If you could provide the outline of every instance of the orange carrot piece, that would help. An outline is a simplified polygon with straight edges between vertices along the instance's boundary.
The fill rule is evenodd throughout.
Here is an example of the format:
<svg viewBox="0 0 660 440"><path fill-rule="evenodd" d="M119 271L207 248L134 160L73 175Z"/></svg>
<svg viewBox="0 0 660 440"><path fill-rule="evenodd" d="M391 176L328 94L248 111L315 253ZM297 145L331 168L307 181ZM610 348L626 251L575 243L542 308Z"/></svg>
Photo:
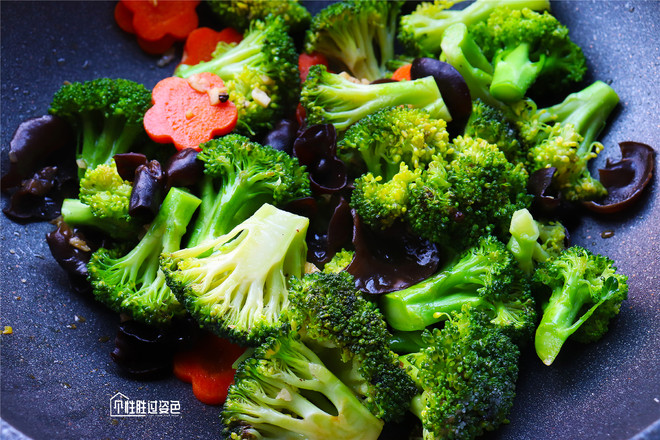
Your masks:
<svg viewBox="0 0 660 440"><path fill-rule="evenodd" d="M116 22L120 28L124 31L128 33L134 34L135 30L132 23L133 19L133 12L126 7L120 0L116 5L114 11L114 17Z"/></svg>
<svg viewBox="0 0 660 440"><path fill-rule="evenodd" d="M156 41L168 35L179 41L184 40L191 31L198 27L198 16L195 8L200 3L198 0L192 1L187 0L177 1L172 0L164 1L126 0L121 0L125 7L133 13L133 18L132 22L136 35L145 40Z"/></svg>
<svg viewBox="0 0 660 440"><path fill-rule="evenodd" d="M149 54L156 55L162 54L172 47L176 41L171 35L167 35L162 38L158 40L153 41L147 40L137 37L138 44L143 51Z"/></svg>
<svg viewBox="0 0 660 440"><path fill-rule="evenodd" d="M310 69L312 65L322 64L328 67L328 61L326 57L322 54L318 52L313 52L309 54L303 52L299 56L298 62L301 82L304 82Z"/></svg>
<svg viewBox="0 0 660 440"><path fill-rule="evenodd" d="M394 71L392 75L392 79L399 81L406 81L404 80L410 81L411 79L411 64L407 64L398 68Z"/></svg>
<svg viewBox="0 0 660 440"><path fill-rule="evenodd" d="M208 61L212 59L212 54L216 48L219 42L232 43L239 43L242 39L242 34L233 28L228 27L219 32L207 27L201 27L192 31L187 38L184 46L181 64L194 65L204 61Z"/></svg>
<svg viewBox="0 0 660 440"><path fill-rule="evenodd" d="M209 405L219 405L225 401L228 389L234 378L235 371L232 367L233 363L246 351L241 347L221 338L209 334L204 337L190 350L177 353L174 358L173 369L175 376L186 383L192 383L193 393L198 400Z"/></svg>
<svg viewBox="0 0 660 440"><path fill-rule="evenodd" d="M229 133L233 130L237 122L238 113L234 104L230 101L218 102L218 97L222 91L226 91L223 80L210 72L204 72L189 78L169 77L162 80L155 86L152 92L152 101L154 105L144 114L144 126L147 133L155 142L164 143L173 143L177 149L192 148L199 150L199 145L215 137Z"/></svg>

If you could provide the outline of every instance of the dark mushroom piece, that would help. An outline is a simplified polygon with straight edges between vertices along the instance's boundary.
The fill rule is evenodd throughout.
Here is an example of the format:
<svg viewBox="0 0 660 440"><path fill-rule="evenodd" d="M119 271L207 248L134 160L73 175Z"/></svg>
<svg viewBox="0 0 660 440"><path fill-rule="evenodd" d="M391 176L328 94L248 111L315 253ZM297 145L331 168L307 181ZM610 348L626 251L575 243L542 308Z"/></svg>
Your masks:
<svg viewBox="0 0 660 440"><path fill-rule="evenodd" d="M316 194L330 194L340 191L347 186L347 172L345 164L336 156L336 146L337 134L333 124L321 124L308 127L295 139L293 146L293 153L298 159L301 164L306 166L309 174L312 191Z"/></svg>
<svg viewBox="0 0 660 440"><path fill-rule="evenodd" d="M621 154L621 160L614 162L608 159L604 168L598 170L601 183L608 189L608 194L603 200L582 202L584 206L589 210L600 213L615 213L630 207L641 195L644 189L651 180L654 168L655 152L649 145L637 142L628 141L619 143Z"/></svg>
<svg viewBox="0 0 660 440"><path fill-rule="evenodd" d="M449 112L452 118L452 120L448 126L450 132L460 132L469 118L472 110L472 102L470 92L466 82L460 73L452 66L448 63L432 58L417 58L412 62L411 71L411 79L416 79L431 76L434 78Z"/></svg>

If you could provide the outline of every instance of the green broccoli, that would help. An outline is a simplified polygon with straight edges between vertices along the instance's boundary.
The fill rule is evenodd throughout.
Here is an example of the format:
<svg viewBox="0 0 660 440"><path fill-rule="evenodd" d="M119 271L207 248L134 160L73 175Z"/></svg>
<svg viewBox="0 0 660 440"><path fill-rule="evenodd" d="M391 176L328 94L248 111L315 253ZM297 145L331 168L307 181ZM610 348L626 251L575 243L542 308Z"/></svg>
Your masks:
<svg viewBox="0 0 660 440"><path fill-rule="evenodd" d="M201 326L221 336L249 345L259 344L280 325L280 314L288 305L288 279L293 276L301 277L305 266L307 249L305 237L309 222L307 218L280 210L269 204L263 204L255 213L226 234L214 239L208 239L197 245L163 254L161 264L166 276L168 284L178 299Z"/></svg>
<svg viewBox="0 0 660 440"><path fill-rule="evenodd" d="M530 172L554 166L557 170L553 179L553 185L569 201L591 200L604 196L607 192L603 185L590 174L588 167L589 160L596 157L603 148L602 144L596 141L610 114L619 102L618 94L608 85L601 81L596 81L580 91L570 94L561 103L542 109L537 109L535 104L530 100L522 101L513 107L517 117L516 122L519 128L522 140L528 144L528 156Z"/></svg>
<svg viewBox="0 0 660 440"><path fill-rule="evenodd" d="M472 111L464 129L463 135L475 138L479 138L483 139L489 143L494 144L503 152L508 160L513 163L525 161L527 152L519 138L517 126L509 118L509 113L487 104L480 99L474 99L472 106Z"/></svg>
<svg viewBox="0 0 660 440"><path fill-rule="evenodd" d="M526 274L531 275L534 271L537 264L558 256L565 247L566 233L564 226L558 222L549 222L545 223L534 220L530 212L525 208L513 213L509 230L511 237L508 242L507 247L515 257L520 267Z"/></svg>
<svg viewBox="0 0 660 440"><path fill-rule="evenodd" d="M219 43L210 61L201 62L195 65L180 64L175 71L175 75L184 78L203 72L211 72L222 78L228 90L229 100L235 104L238 110L238 121L236 131L242 134L253 136L261 134L273 128L273 124L284 116L298 101L300 88L300 79L298 69L298 57L295 46L282 17L270 17L263 21L255 20L238 45Z"/></svg>
<svg viewBox="0 0 660 440"><path fill-rule="evenodd" d="M311 19L311 14L305 7L296 0L205 0L210 9L217 17L224 26L229 26L241 31L249 29L251 23L255 20L264 20L270 15L282 17L285 22L292 32L298 32L307 28Z"/></svg>
<svg viewBox="0 0 660 440"><path fill-rule="evenodd" d="M328 273L338 273L344 270L349 266L353 259L355 255L355 251L346 249L342 249L335 254L330 261L327 262L323 267L323 272Z"/></svg>
<svg viewBox="0 0 660 440"><path fill-rule="evenodd" d="M513 10L507 6L496 8L485 21L476 24L469 29L475 40L494 67L493 76L490 91L495 98L507 102L514 102L524 98L530 86L542 79L543 90L559 90L582 80L587 69L585 57L580 47L571 41L566 27L547 11L540 13L526 8Z"/></svg>
<svg viewBox="0 0 660 440"><path fill-rule="evenodd" d="M311 195L311 191L308 174L296 159L281 151L251 141L246 137L236 134L229 134L202 144L197 158L204 163L204 176L201 183L201 196L202 202L199 214L193 226L188 246L194 246L208 239L214 239L229 232L232 228L249 217L266 202L280 206L292 200Z"/></svg>
<svg viewBox="0 0 660 440"><path fill-rule="evenodd" d="M74 125L78 133L77 162L79 169L79 177L83 176L86 169L93 169L102 164L108 164L115 154L128 152L139 143L145 132L142 123L144 114L151 106L151 92L142 85L126 79L99 78L91 81L69 83L62 86L53 96L49 111L50 113L67 119Z"/></svg>
<svg viewBox="0 0 660 440"><path fill-rule="evenodd" d="M426 330L422 336L425 345L420 351L400 356L400 360L418 386L420 392L412 399L411 410L422 422L422 435L425 440L446 439L471 440L508 422L508 415L512 407L516 391L515 386L518 374L519 349L506 335L488 325L488 318L483 314L469 307L463 307L459 313L452 313L442 329Z"/></svg>
<svg viewBox="0 0 660 440"><path fill-rule="evenodd" d="M115 162L112 158L108 164L100 164L95 168L86 170L80 181L79 199L64 199L61 208L61 212L64 222L72 226L90 227L103 232L113 238L125 240L137 237L140 223L128 214L132 187L131 183L122 179L117 170Z"/></svg>
<svg viewBox="0 0 660 440"><path fill-rule="evenodd" d="M558 257L541 264L534 274L534 280L550 289L551 293L547 303L543 305L543 312L535 336L535 348L540 359L547 365L552 364L566 340L570 337L582 342L590 342L598 340L607 332L609 323L613 317L619 313L621 304L627 297L628 288L626 275L618 274L612 260L603 255L595 254L581 246L572 246L561 253Z"/></svg>
<svg viewBox="0 0 660 440"><path fill-rule="evenodd" d="M345 272L330 274L315 272L292 283L289 306L284 313L288 326L257 349L254 355L239 365L234 384L230 388L223 412L223 419L231 438L291 438L324 439L330 435L336 439L377 439L382 429L383 422L399 418L405 412L416 389L388 345L389 333L382 316L373 303L365 300L355 288L352 276Z"/></svg>
<svg viewBox="0 0 660 440"><path fill-rule="evenodd" d="M477 245L469 249L448 265L424 281L404 289L386 294L380 298L381 309L386 320L394 329L405 331L422 330L448 318L452 312L459 311L467 304L487 314L491 323L506 332L517 342L522 343L531 338L536 319L535 304L527 282L518 267L515 259L503 243L491 236L486 236L481 239Z"/></svg>
<svg viewBox="0 0 660 440"><path fill-rule="evenodd" d="M394 57L395 29L403 1L389 1L367 0L358 2L345 0L328 5L314 16L305 38L305 49L308 53L317 52L324 54L331 63L335 63L344 68L355 78L373 81L384 77L388 71L386 63Z"/></svg>
<svg viewBox="0 0 660 440"><path fill-rule="evenodd" d="M404 163L412 170L425 168L428 163L432 161L435 155L446 155L450 147L446 121L432 118L426 110L406 106L397 106L383 109L369 115L352 125L337 144L337 155L359 175L366 171L387 181L400 171L400 163Z"/></svg>
<svg viewBox="0 0 660 440"><path fill-rule="evenodd" d="M178 188L172 188L166 196L156 217L139 243L126 254L121 255L118 248L112 249L101 248L93 254L88 264L88 278L92 285L95 298L115 311L127 314L133 319L152 325L165 325L171 322L172 318L183 316L186 312L166 284L164 274L159 267L159 260L161 253L174 251L180 248L182 238L193 214L200 203L200 199Z"/></svg>
<svg viewBox="0 0 660 440"><path fill-rule="evenodd" d="M356 83L343 75L328 72L324 65L316 65L311 67L301 92L301 103L306 111L307 120L308 124L333 124L339 132L343 132L351 125L361 119L379 110L393 106L406 105L427 110L431 118L451 121L451 117L443 100L437 85L432 76L409 81L401 81L373 84Z"/></svg>
<svg viewBox="0 0 660 440"><path fill-rule="evenodd" d="M489 233L503 237L508 229L513 211L527 207L532 199L526 192L528 174L523 165L510 163L496 145L490 144L482 139L459 136L453 140L453 156L447 164L440 163L436 166L430 166L422 173L421 178L410 185L409 207L407 211L408 221L414 231L423 237L435 242L456 247L460 250L472 245L483 235Z"/></svg>
<svg viewBox="0 0 660 440"><path fill-rule="evenodd" d="M408 52L416 56L429 56L433 57L439 55L442 50L440 46L445 30L454 24L459 23L469 28L476 24L485 20L497 8L501 6L507 6L513 9L529 8L533 10L545 10L550 8L550 2L546 0L478 0L463 9L449 10L453 5L462 1L438 0L432 2L421 2L413 13L401 17L398 38Z"/></svg>

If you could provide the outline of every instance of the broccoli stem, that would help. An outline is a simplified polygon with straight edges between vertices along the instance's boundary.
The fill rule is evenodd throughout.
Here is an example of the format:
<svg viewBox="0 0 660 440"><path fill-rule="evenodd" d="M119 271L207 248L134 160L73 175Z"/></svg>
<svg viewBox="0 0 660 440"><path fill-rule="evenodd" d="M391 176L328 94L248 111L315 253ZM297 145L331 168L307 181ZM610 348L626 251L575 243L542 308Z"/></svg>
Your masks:
<svg viewBox="0 0 660 440"><path fill-rule="evenodd" d="M481 258L473 256L441 271L421 282L410 287L384 295L381 300L382 311L390 325L396 330L407 331L422 330L428 326L443 320L452 312L461 310L464 304L470 304L475 307L484 304L484 299L476 294L476 289L484 284L479 275L486 271Z"/></svg>
<svg viewBox="0 0 660 440"><path fill-rule="evenodd" d="M61 214L64 222L71 226L75 226L90 227L104 232L116 239L128 239L134 237L136 232L136 226L129 222L113 217L100 217L95 215L91 207L77 199L64 199L61 208Z"/></svg>
<svg viewBox="0 0 660 440"><path fill-rule="evenodd" d="M545 57L541 56L540 60L535 62L530 60L530 44L526 43L522 43L512 50L508 52L494 62L494 68L490 92L497 99L507 102L514 102L524 98L527 91L539 75L543 66Z"/></svg>
<svg viewBox="0 0 660 440"><path fill-rule="evenodd" d="M607 118L619 102L619 97L614 89L602 81L596 81L587 87L566 97L562 102L539 111L539 121L545 123L553 123L570 124L584 139L580 144L579 154L582 156L591 150L591 146L605 126Z"/></svg>

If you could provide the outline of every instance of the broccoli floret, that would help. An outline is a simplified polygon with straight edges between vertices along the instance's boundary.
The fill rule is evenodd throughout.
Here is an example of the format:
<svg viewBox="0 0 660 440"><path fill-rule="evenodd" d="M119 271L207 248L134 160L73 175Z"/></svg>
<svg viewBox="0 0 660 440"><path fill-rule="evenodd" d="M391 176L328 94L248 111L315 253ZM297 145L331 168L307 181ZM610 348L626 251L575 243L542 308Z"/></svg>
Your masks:
<svg viewBox="0 0 660 440"><path fill-rule="evenodd" d="M555 167L557 170L553 179L553 185L568 201L575 201L596 199L608 193L603 185L590 174L588 167L589 160L596 157L603 148L602 144L596 141L608 117L619 101L617 93L609 86L601 81L597 81L582 90L569 95L561 103L542 109L536 109L536 105L531 101L522 101L514 107L517 118L516 122L524 142L528 144L530 173L542 168Z"/></svg>
<svg viewBox="0 0 660 440"><path fill-rule="evenodd" d="M287 28L282 18L272 16L263 21L254 21L241 42L236 45L220 42L213 54L213 58L209 61L201 62L195 65L180 64L175 71L176 76L186 78L202 72L211 72L222 78L228 90L229 100L235 104L238 110L238 120L236 131L249 136L256 136L272 128L275 121L281 119L290 108L294 107L299 98L300 80L298 69L298 57L292 38L287 32Z"/></svg>
<svg viewBox="0 0 660 440"><path fill-rule="evenodd" d="M509 120L507 112L484 103L481 99L474 99L472 106L472 111L464 129L464 136L485 139L488 143L495 144L503 152L509 161L515 163L526 160L526 151L518 136L518 132L516 124Z"/></svg>
<svg viewBox="0 0 660 440"><path fill-rule="evenodd" d="M345 272L334 274L315 272L293 283L290 295L290 308L285 311L286 318L309 345L314 347L319 356L326 361L326 365L336 365L335 373L344 383L349 385L367 408L378 417L386 421L398 419L406 410L409 402L414 393L414 386L399 365L389 346L390 334L383 316L374 303L365 299L356 288L353 276Z"/></svg>
<svg viewBox="0 0 660 440"><path fill-rule="evenodd" d="M506 335L488 325L488 318L481 313L465 306L460 313L453 313L442 329L426 330L423 334L424 348L417 352L401 356L400 359L420 390L412 400L411 411L422 421L423 439L444 439L471 440L508 422L507 418L512 406L516 391L515 386L518 374L519 349Z"/></svg>
<svg viewBox="0 0 660 440"><path fill-rule="evenodd" d="M509 230L511 237L508 242L507 247L515 257L520 267L526 274L531 275L537 264L558 256L565 247L566 233L564 226L558 222L550 222L544 223L535 220L527 209L521 209L513 213Z"/></svg>
<svg viewBox="0 0 660 440"><path fill-rule="evenodd" d="M454 312L459 311L467 304L487 314L491 323L507 332L517 342L522 343L531 338L536 319L534 300L530 291L529 286L518 267L515 259L503 243L491 236L482 238L477 245L467 250L455 260L435 274L423 281L410 287L383 295L380 299L381 309L387 322L395 329L403 331L421 330L446 319Z"/></svg>
<svg viewBox="0 0 660 440"><path fill-rule="evenodd" d="M351 75L359 79L373 81L384 77L388 71L386 62L394 57L395 29L403 1L388 1L368 0L356 2L345 0L328 6L317 13L313 18L305 40L305 50L309 53L316 51L325 55L331 63L337 63L341 68L346 68Z"/></svg>
<svg viewBox="0 0 660 440"><path fill-rule="evenodd" d="M566 340L571 336L582 342L590 342L600 339L607 330L609 322L619 311L622 301L626 299L628 290L627 277L617 273L612 260L603 255L595 254L581 246L572 246L561 253L559 257L550 260L540 265L534 275L535 281L551 289L551 294L547 302L543 307L543 313L535 337L535 348L540 359L547 365L552 364Z"/></svg>
<svg viewBox="0 0 660 440"><path fill-rule="evenodd" d="M326 439L329 435L338 440L377 440L385 424L366 408L348 385L344 384L314 352L294 333L283 332L277 337L270 338L256 350L254 354L239 365L222 411L226 437L233 440L244 439L269 439L274 440L292 438L316 440Z"/></svg>
<svg viewBox="0 0 660 440"><path fill-rule="evenodd" d="M462 1L435 0L421 3L412 13L401 17L398 37L408 52L418 56L429 56L433 57L439 55L441 51L440 42L446 29L454 24L459 23L469 28L476 24L485 20L497 8L501 6L507 6L513 9L528 8L535 10L545 10L550 8L549 0L478 0L461 10L449 10L453 5Z"/></svg>
<svg viewBox="0 0 660 440"><path fill-rule="evenodd" d="M259 347L252 356L239 365L234 384L230 388L223 412L223 418L230 438L265 438L276 439L289 438L324 439L330 436L334 439L377 439L382 429L384 422L400 416L407 410L410 399L416 392L415 386L389 348L387 327L376 307L356 291L353 278L345 272L338 274L325 274L317 272L293 282L290 297L290 305L285 312L285 319L289 324Z"/></svg>
<svg viewBox="0 0 660 440"><path fill-rule="evenodd" d="M496 145L490 144L482 139L459 136L453 140L453 158L445 165L429 166L418 180L410 185L410 201L407 213L409 223L415 232L429 240L463 249L474 244L483 234L492 233L502 238L508 229L513 212L528 206L532 199L526 192L528 175L523 165L510 163Z"/></svg>
<svg viewBox="0 0 660 440"><path fill-rule="evenodd" d="M323 267L323 272L328 273L338 273L345 270L352 261L355 255L355 251L346 249L342 249L333 256L331 260L326 263Z"/></svg>
<svg viewBox="0 0 660 440"><path fill-rule="evenodd" d="M144 236L134 248L124 255L119 255L118 249L101 248L93 254L88 265L89 279L92 285L95 298L115 311L129 315L133 319L152 325L164 325L170 323L172 318L183 316L186 312L166 284L164 274L159 267L159 259L162 252L172 252L178 249L189 222L200 201L197 197L177 188L172 188L164 200L157 215Z"/></svg>
<svg viewBox="0 0 660 440"><path fill-rule="evenodd" d="M67 119L74 125L78 133L77 162L79 169L79 177L83 176L86 169L93 169L102 164L108 164L115 154L129 152L144 137L143 115L151 106L151 92L142 85L126 79L117 79L102 78L81 83L77 82L65 84L54 94L49 111L50 113Z"/></svg>
<svg viewBox="0 0 660 440"><path fill-rule="evenodd" d="M422 169L438 154L443 155L447 154L449 147L449 137L445 120L432 118L426 110L404 106L397 106L380 110L360 120L349 128L337 145L338 156L360 174L366 171L387 181L392 179L400 170L400 163L405 163L411 170Z"/></svg>
<svg viewBox="0 0 660 440"><path fill-rule="evenodd" d="M405 163L401 163L398 173L389 180L384 180L382 177L367 173L354 180L354 189L351 196L350 204L366 224L377 229L384 229L393 225L399 221L405 221L410 205L410 186L416 182L421 176L422 169L410 170Z"/></svg>
<svg viewBox="0 0 660 440"><path fill-rule="evenodd" d="M311 15L307 9L296 0L270 0L266 1L258 0L207 0L210 10L214 13L224 26L230 26L240 31L244 31L248 29L252 21L257 20L264 20L270 15L282 17L292 32L298 32L306 29L309 24L311 19Z"/></svg>
<svg viewBox="0 0 660 440"><path fill-rule="evenodd" d="M304 271L307 249L305 237L309 222L307 218L282 211L269 204L264 204L251 216L226 234L214 239L208 239L198 245L163 254L161 265L165 273L168 284L178 299L201 326L221 336L249 345L259 344L280 325L280 314L288 305L288 278L294 276L300 277Z"/></svg>
<svg viewBox="0 0 660 440"><path fill-rule="evenodd" d="M125 240L136 238L140 225L138 221L128 214L132 189L131 183L122 179L117 170L115 162L111 159L110 164L102 164L93 169L87 169L80 181L79 199L64 199L61 210L63 221L72 226L91 227L108 235L113 238Z"/></svg>
<svg viewBox="0 0 660 440"><path fill-rule="evenodd" d="M204 163L204 176L201 183L201 194L202 202L199 215L194 224L188 246L194 246L208 239L214 239L229 232L232 228L249 217L265 203L280 206L292 200L311 195L309 177L304 167L299 164L298 160L281 151L251 141L246 137L236 134L229 134L202 144L197 158Z"/></svg>
<svg viewBox="0 0 660 440"><path fill-rule="evenodd" d="M581 81L586 71L586 60L580 47L570 40L568 29L546 10L540 13L527 8L513 10L506 6L496 8L485 21L475 24L470 31L488 59L492 61L494 69L490 92L496 98L506 102L514 102L523 98L530 86L539 79L543 79L542 87L546 90L556 90Z"/></svg>
<svg viewBox="0 0 660 440"><path fill-rule="evenodd" d="M451 117L443 100L437 85L432 76L409 81L400 81L372 84L357 83L340 74L329 73L324 65L316 65L311 67L301 92L301 103L306 111L307 120L308 124L333 124L338 131L343 132L351 125L361 119L379 110L393 106L406 105L427 110L431 118L450 121Z"/></svg>

